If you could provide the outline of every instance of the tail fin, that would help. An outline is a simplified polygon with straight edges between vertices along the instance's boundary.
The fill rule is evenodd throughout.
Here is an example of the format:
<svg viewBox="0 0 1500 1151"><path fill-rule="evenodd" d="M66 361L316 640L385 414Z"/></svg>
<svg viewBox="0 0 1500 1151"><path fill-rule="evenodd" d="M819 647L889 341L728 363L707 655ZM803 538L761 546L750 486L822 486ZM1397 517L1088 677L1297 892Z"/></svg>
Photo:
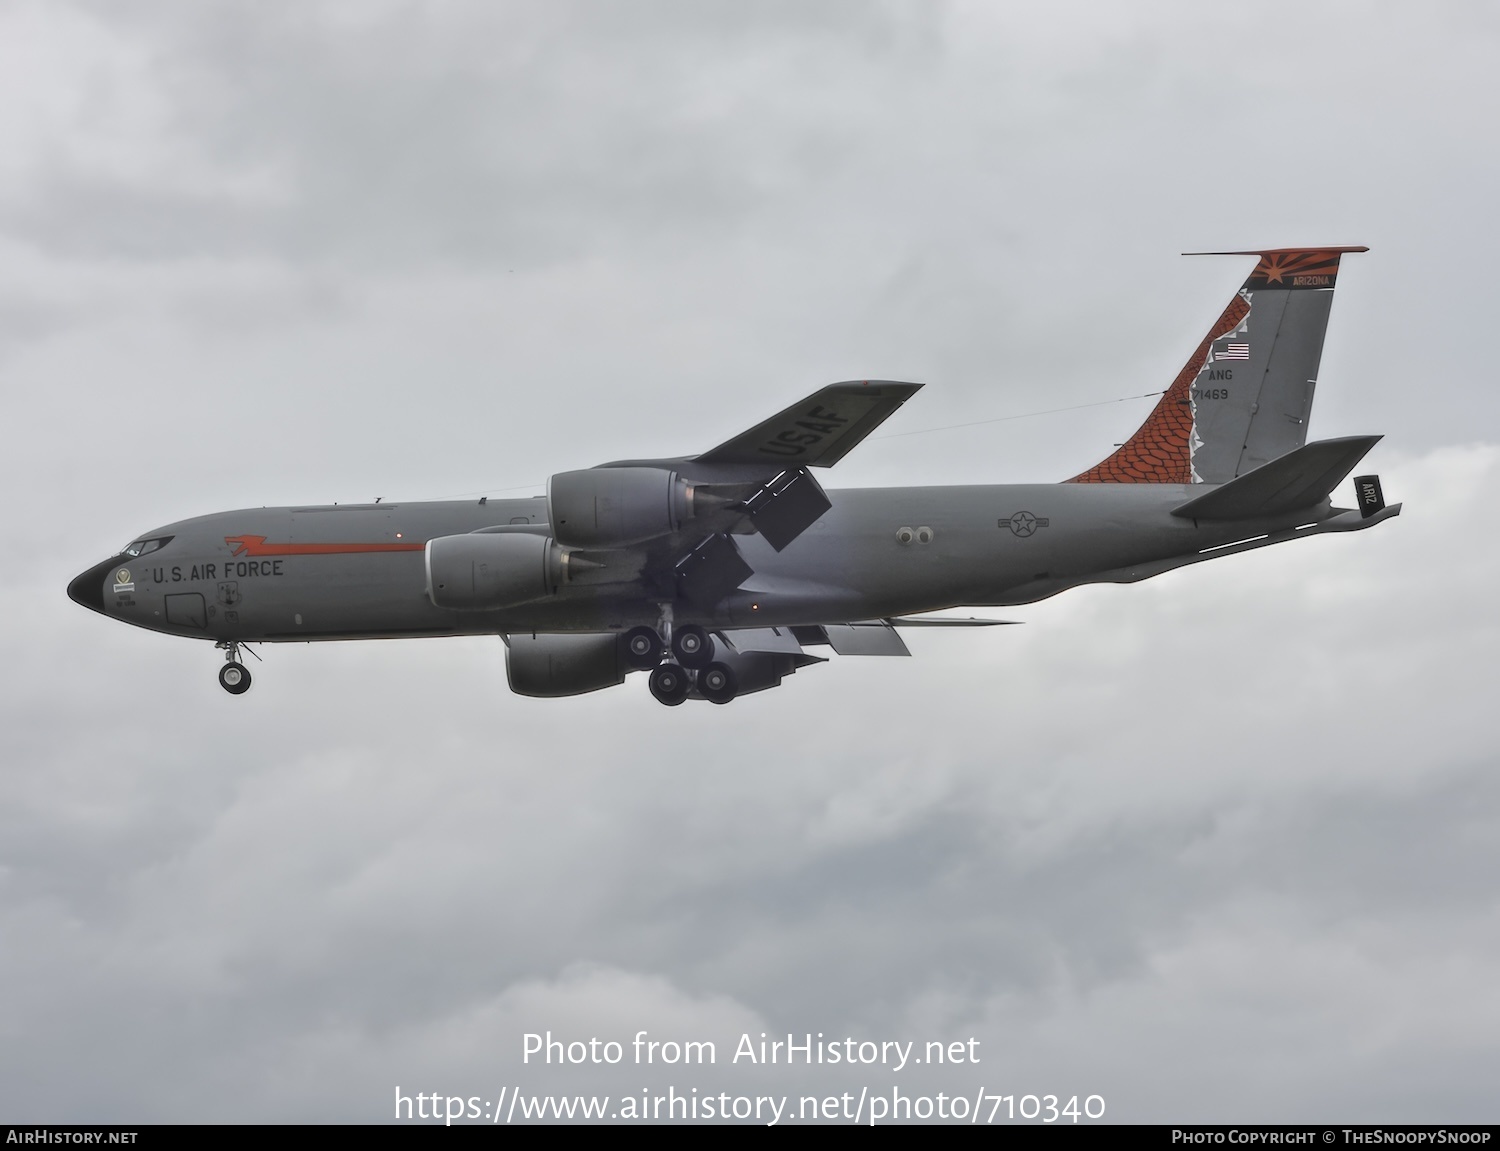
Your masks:
<svg viewBox="0 0 1500 1151"><path fill-rule="evenodd" d="M1140 429L1110 457L1067 482L1088 483L1225 483L1303 445L1340 258L1343 253L1368 251L1366 247L1334 247L1191 254L1258 255L1259 262Z"/></svg>

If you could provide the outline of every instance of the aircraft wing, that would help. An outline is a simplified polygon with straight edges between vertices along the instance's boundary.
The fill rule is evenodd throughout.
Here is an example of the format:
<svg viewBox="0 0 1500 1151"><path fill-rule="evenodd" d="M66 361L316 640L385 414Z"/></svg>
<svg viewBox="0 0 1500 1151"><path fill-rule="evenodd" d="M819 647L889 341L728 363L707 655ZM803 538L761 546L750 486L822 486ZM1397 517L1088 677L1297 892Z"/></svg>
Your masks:
<svg viewBox="0 0 1500 1151"><path fill-rule="evenodd" d="M896 628L906 626L947 627L988 626L1012 621L936 618L887 617L835 623L714 628L715 645L712 668L727 665L732 694L747 694L778 686L786 676L810 665L826 662L826 658L806 652L807 647L826 647L839 656L907 656L911 655ZM703 698L715 699L701 679L691 690Z"/></svg>
<svg viewBox="0 0 1500 1151"><path fill-rule="evenodd" d="M738 653L760 652L767 653L800 654L806 646L829 646L840 656L910 656L909 651L896 630L901 627L980 627L1012 624L1017 621L934 617L891 617L838 624L803 625L755 628L720 629L720 633Z"/></svg>
<svg viewBox="0 0 1500 1151"><path fill-rule="evenodd" d="M780 553L833 506L809 468L833 466L923 386L915 383L871 380L833 383L701 456L649 461L628 460L607 464L602 468L671 467L692 481L694 510L690 526L647 546L644 566L659 583L674 585L676 594L698 604L714 604L754 574L732 537L755 532Z"/></svg>
<svg viewBox="0 0 1500 1151"><path fill-rule="evenodd" d="M884 622L896 627L937 627L941 628L964 627L981 627L1015 625L1020 621L970 618L928 617L886 617Z"/></svg>
<svg viewBox="0 0 1500 1151"><path fill-rule="evenodd" d="M840 460L923 386L919 384L872 380L831 384L756 426L696 458L699 463L720 464L830 467Z"/></svg>

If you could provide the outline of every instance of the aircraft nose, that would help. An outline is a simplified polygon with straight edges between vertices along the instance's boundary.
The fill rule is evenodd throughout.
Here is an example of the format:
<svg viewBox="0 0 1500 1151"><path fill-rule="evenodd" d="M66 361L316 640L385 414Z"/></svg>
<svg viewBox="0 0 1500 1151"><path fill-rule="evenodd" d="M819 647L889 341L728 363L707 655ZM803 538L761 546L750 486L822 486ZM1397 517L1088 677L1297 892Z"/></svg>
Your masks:
<svg viewBox="0 0 1500 1151"><path fill-rule="evenodd" d="M104 586L105 580L115 566L118 557L114 557L98 564L77 576L68 584L67 593L70 599L83 606L100 613L104 613Z"/></svg>

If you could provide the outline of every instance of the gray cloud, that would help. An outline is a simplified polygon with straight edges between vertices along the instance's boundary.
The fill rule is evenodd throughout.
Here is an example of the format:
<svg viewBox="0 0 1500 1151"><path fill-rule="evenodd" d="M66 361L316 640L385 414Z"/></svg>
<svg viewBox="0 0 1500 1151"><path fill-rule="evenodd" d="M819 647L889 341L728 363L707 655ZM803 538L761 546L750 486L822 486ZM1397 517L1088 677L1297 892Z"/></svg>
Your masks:
<svg viewBox="0 0 1500 1151"><path fill-rule="evenodd" d="M1494 159L1469 143L1492 116L1493 20L1464 6L1374 21L1272 6L1254 20L1165 4L1128 13L1085 4L1048 16L950 7L324 7L292 15L245 7L8 7L1 86L0 357L6 412L5 666L0 667L0 1112L25 1120L385 1119L395 1085L491 1096L500 1084L613 1093L663 1086L832 1093L853 1087L1103 1093L1117 1119L1493 1119L1497 964L1493 683L1497 408L1484 370ZM67 578L149 525L224 507L326 499L430 497L530 483L611 457L698 450L828 379L878 375L930 380L890 432L1092 402L1164 386L1242 274L1233 262L1177 260L1183 248L1329 240L1372 244L1340 280L1314 435L1388 430L1374 459L1404 516L1366 535L1305 541L1123 587L1086 588L1015 613L1027 626L984 635L915 635L913 661L837 660L727 709L655 707L640 684L569 702L510 697L493 639L274 647L247 697L219 692L202 647L104 625L63 598ZM521 1032L736 1039L745 1030L982 1041L983 1063L969 1070L541 1069L518 1062ZM1145 413L1133 403L865 444L831 484L1055 480L1095 461Z"/></svg>
<svg viewBox="0 0 1500 1151"><path fill-rule="evenodd" d="M1413 1118L1438 1105L1452 1118L1484 1118L1496 940L1488 890L1500 803L1473 652L1493 642L1496 623L1425 595L1430 564L1457 570L1459 596L1495 577L1496 548L1454 535L1445 519L1475 522L1498 458L1492 448L1412 461L1397 472L1418 513L1382 535L1297 547L1027 610L1032 624L997 637L936 637L898 668L846 662L802 673L783 693L747 699L731 730L714 714L647 709L640 686L551 708L504 697L497 644L474 641L275 650L251 697L221 700L199 653L148 637L94 633L62 603L51 603L18 650L37 653L57 635L105 642L104 654L7 673L6 884L7 985L32 989L12 1017L31 1042L6 1067L11 1100L35 1099L47 1113L157 1117L381 1116L394 1084L438 1079L460 1093L493 1092L495 1082L619 1092L669 1083L834 1091L862 1077L819 1071L756 1077L741 1065L704 1072L549 1072L517 1065L523 1030L626 1039L637 1029L731 1044L744 1029L982 1039L984 1079L1106 1094L1117 1118ZM70 679L98 665L135 669L90 699L88 726L69 730ZM948 1089L956 1073L922 1068L898 1079L903 1088ZM1190 651L1205 657L1207 691L1179 674ZM556 994L529 1013L514 1005L538 986ZM1391 626L1372 629L1361 604L1382 604ZM666 754L627 758L621 746L660 746Z"/></svg>
<svg viewBox="0 0 1500 1151"><path fill-rule="evenodd" d="M841 4L809 12L789 4L745 14L733 7L673 3L611 13L589 5L516 5L475 9L393 4L377 17L321 18L242 5L207 12L172 4L113 26L137 51L101 61L77 82L118 83L124 70L151 88L138 123L169 162L154 173L102 170L92 149L54 149L12 225L54 250L150 260L275 252L281 259L384 267L432 262L524 267L581 257L624 240L681 247L707 219L730 226L780 191L837 162L848 93L817 75L850 67L866 82L882 67L902 70L932 58L930 20L899 19L879 6ZM119 15L104 7L95 14L113 23Z"/></svg>

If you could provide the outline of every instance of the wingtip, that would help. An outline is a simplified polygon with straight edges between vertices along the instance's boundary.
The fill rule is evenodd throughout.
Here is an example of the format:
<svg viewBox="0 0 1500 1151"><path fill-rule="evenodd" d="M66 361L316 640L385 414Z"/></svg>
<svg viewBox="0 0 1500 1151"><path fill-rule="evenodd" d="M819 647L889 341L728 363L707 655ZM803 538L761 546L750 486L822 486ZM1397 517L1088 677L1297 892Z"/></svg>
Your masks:
<svg viewBox="0 0 1500 1151"><path fill-rule="evenodd" d="M1025 621L969 618L958 619L946 617L923 618L919 617L884 617L883 622L893 627L974 627L997 626L1017 626Z"/></svg>
<svg viewBox="0 0 1500 1151"><path fill-rule="evenodd" d="M880 389L904 389L910 394L923 388L926 384L919 382L876 379L857 379L853 380L842 381L831 386L837 388Z"/></svg>

